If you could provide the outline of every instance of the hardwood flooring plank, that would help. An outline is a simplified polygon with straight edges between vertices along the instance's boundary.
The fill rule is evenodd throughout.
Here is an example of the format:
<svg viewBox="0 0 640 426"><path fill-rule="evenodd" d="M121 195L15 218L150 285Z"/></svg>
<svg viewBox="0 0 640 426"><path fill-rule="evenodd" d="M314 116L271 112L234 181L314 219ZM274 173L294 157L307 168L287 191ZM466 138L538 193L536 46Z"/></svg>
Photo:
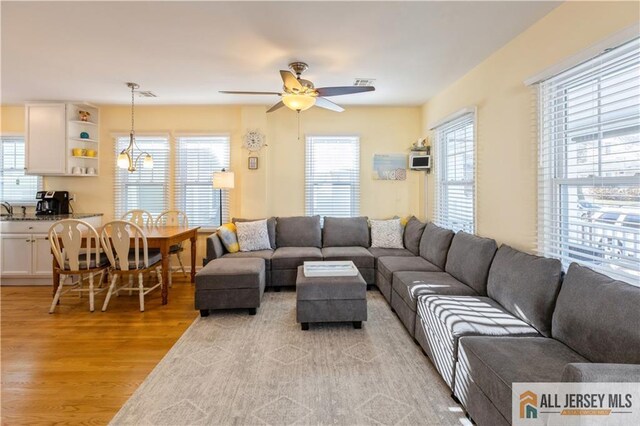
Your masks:
<svg viewBox="0 0 640 426"><path fill-rule="evenodd" d="M162 306L159 290L145 298L145 313L139 312L138 297L125 295L112 298L107 313L99 312L105 293L96 296L96 312L88 312L88 297L71 296L64 298L54 314L48 314L52 290L48 287L0 287L1 307L1 391L2 395L0 419L3 425L107 424L120 408L198 315L193 305L194 287L180 274L174 274L174 286L169 291L169 304Z"/></svg>

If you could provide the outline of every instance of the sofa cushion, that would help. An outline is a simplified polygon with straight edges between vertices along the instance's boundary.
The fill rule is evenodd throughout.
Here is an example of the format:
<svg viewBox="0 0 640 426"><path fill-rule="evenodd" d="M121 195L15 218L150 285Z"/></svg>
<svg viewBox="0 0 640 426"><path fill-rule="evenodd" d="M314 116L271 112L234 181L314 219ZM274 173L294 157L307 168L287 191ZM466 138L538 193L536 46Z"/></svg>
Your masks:
<svg viewBox="0 0 640 426"><path fill-rule="evenodd" d="M405 248L417 256L420 254L420 243L426 224L417 219L415 216L411 216L406 225L405 226L404 235L403 239Z"/></svg>
<svg viewBox="0 0 640 426"><path fill-rule="evenodd" d="M248 252L262 250L267 250L271 248L268 235L267 220L264 219L252 222L238 222L236 226L237 230L237 237L240 251L244 252Z"/></svg>
<svg viewBox="0 0 640 426"><path fill-rule="evenodd" d="M231 289L258 288L264 286L265 276L265 271L264 260L259 258L232 259L228 258L222 258L213 260L206 265L197 273L195 278L196 290L220 290Z"/></svg>
<svg viewBox="0 0 640 426"><path fill-rule="evenodd" d="M406 249L397 249L379 248L369 247L368 250L374 257L374 268L377 268L377 264L378 258L388 256L393 256L412 257L415 255Z"/></svg>
<svg viewBox="0 0 640 426"><path fill-rule="evenodd" d="M374 268L374 257L366 248L362 247L324 247L321 251L324 260L332 261L343 260L350 260L359 268Z"/></svg>
<svg viewBox="0 0 640 426"><path fill-rule="evenodd" d="M556 299L559 291L562 277L562 266L559 260L530 255L514 249L506 245L502 245L496 253L490 268L487 286L487 294L514 315L531 325L546 337L551 337L551 321Z"/></svg>
<svg viewBox="0 0 640 426"><path fill-rule="evenodd" d="M283 247L313 247L322 248L322 239L320 221L320 216L278 217L276 223L276 243L278 248Z"/></svg>
<svg viewBox="0 0 640 426"><path fill-rule="evenodd" d="M455 234L453 231L437 226L432 223L428 223L425 228L424 232L420 241L419 254L421 256L435 265L444 270L449 249L453 238Z"/></svg>
<svg viewBox="0 0 640 426"><path fill-rule="evenodd" d="M495 240L476 236L460 231L453 238L447 257L445 271L449 273L456 278L465 284L471 286L479 295L486 295L486 289L488 273L491 263L497 249L497 245Z"/></svg>
<svg viewBox="0 0 640 426"><path fill-rule="evenodd" d="M487 297L427 295L419 297L417 307L424 326L428 330L426 334L431 353L441 354L433 362L445 381L453 388L458 348L458 340L463 336L539 336L538 332L528 324L512 315L493 300Z"/></svg>
<svg viewBox="0 0 640 426"><path fill-rule="evenodd" d="M314 247L279 247L274 253L272 257L272 262L271 266L272 270L291 269L295 269L306 261L320 261L323 259L321 249Z"/></svg>
<svg viewBox="0 0 640 426"><path fill-rule="evenodd" d="M566 364L576 362L585 362L584 358L556 340L542 337L462 337L460 343L455 388L457 396L469 387L463 380L472 380L477 387L483 392L506 419L511 420L512 388L512 382L559 382L564 368Z"/></svg>
<svg viewBox="0 0 640 426"><path fill-rule="evenodd" d="M400 256L395 256L391 257L382 257L378 259L377 265L377 269L386 280L390 283L392 283L392 276L394 272L403 271L425 271L438 272L441 270L421 257L417 256L410 257Z"/></svg>
<svg viewBox="0 0 640 426"><path fill-rule="evenodd" d="M371 247L392 248L404 248L403 241L403 227L400 219L378 220L374 220L370 220L371 230Z"/></svg>
<svg viewBox="0 0 640 426"><path fill-rule="evenodd" d="M403 271L394 273L392 287L411 309L415 312L418 298L423 295L446 295L469 296L476 296L477 294L471 287L467 286L454 278L446 272L428 272Z"/></svg>
<svg viewBox="0 0 640 426"><path fill-rule="evenodd" d="M568 269L557 300L552 322L552 333L554 338L559 340L592 362L640 364L640 288L614 279L574 263Z"/></svg>
<svg viewBox="0 0 640 426"><path fill-rule="evenodd" d="M222 256L222 258L256 258L262 258L265 262L265 266L266 270L271 270L271 259L273 255L274 251L272 250L260 250L258 251L248 252L244 252L228 253Z"/></svg>
<svg viewBox="0 0 640 426"><path fill-rule="evenodd" d="M267 227L271 248L275 250L276 246L276 217L267 218ZM233 218L231 223L244 222L251 222L263 219L253 219L237 218Z"/></svg>
<svg viewBox="0 0 640 426"><path fill-rule="evenodd" d="M322 239L323 247L349 247L354 246L369 247L369 236L368 217L341 218L331 217L325 217L322 235Z"/></svg>

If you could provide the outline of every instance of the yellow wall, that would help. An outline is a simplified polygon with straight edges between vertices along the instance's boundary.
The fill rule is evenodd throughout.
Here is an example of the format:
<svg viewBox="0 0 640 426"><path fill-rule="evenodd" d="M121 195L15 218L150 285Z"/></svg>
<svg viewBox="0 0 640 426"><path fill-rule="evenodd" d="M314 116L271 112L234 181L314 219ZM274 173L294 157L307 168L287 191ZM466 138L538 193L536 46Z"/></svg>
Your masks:
<svg viewBox="0 0 640 426"><path fill-rule="evenodd" d="M313 108L300 114L300 130L302 137L298 140L296 113L285 108L267 115L265 106L138 106L136 110L136 132L141 135L146 132L181 133L228 133L231 137L231 168L236 174L235 189L230 191L230 216L255 218L269 216L304 215L304 135L335 135L340 134L359 135L361 144L361 214L376 218L417 213L418 209L420 172L409 172L407 181L375 181L371 179L373 153L408 153L408 148L421 134L421 107L348 107L342 114ZM114 206L113 189L115 162L113 133L127 133L130 126L130 106L100 106L100 177L45 177L44 184L46 189L66 190L75 195L74 209L78 212L103 212L105 221L113 218ZM242 137L247 130L258 130L265 134L268 146L259 153L259 169L254 171L247 170L248 151L242 148ZM4 106L1 110L1 132L24 133L24 107ZM204 254L204 243L201 238L198 249L200 254Z"/></svg>
<svg viewBox="0 0 640 426"><path fill-rule="evenodd" d="M531 89L522 84L524 80L596 43L612 34L637 22L640 15L640 2L567 2L557 8L514 39L460 79L427 102L423 107L423 129L425 133L439 120L468 106L477 106L476 215L477 233L524 250L533 250L535 246L537 201L537 142L535 138L535 105ZM431 217L433 209L433 179L430 175L426 215Z"/></svg>

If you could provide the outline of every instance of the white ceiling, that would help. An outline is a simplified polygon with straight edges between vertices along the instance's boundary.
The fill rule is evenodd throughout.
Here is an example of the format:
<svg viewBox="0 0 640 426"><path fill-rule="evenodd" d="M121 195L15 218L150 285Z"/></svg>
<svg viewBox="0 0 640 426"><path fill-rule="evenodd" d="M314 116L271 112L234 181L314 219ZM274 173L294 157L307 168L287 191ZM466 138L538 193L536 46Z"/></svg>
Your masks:
<svg viewBox="0 0 640 426"><path fill-rule="evenodd" d="M457 79L558 5L558 2L523 1L505 2L466 1L462 2L11 2L1 1L1 101L6 104L37 100L83 100L103 104L128 103L129 95L125 82L133 81L158 95L156 99L139 99L142 104L271 104L277 102L277 96L246 96L219 94L218 90L280 91L282 85L278 72L294 59L307 62L310 68L303 76L320 86L352 85L354 78L376 78L376 92L331 98L342 105L419 105Z"/></svg>

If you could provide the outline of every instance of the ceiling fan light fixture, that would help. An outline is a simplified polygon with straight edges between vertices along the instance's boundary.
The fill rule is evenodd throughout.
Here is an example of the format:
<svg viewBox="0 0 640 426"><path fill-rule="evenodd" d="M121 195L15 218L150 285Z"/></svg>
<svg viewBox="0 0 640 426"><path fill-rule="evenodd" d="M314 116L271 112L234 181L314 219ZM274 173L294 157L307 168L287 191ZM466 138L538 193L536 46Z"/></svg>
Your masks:
<svg viewBox="0 0 640 426"><path fill-rule="evenodd" d="M296 94L286 94L282 96L282 102L290 109L296 111L304 111L310 108L315 105L316 101L315 97L310 95Z"/></svg>

